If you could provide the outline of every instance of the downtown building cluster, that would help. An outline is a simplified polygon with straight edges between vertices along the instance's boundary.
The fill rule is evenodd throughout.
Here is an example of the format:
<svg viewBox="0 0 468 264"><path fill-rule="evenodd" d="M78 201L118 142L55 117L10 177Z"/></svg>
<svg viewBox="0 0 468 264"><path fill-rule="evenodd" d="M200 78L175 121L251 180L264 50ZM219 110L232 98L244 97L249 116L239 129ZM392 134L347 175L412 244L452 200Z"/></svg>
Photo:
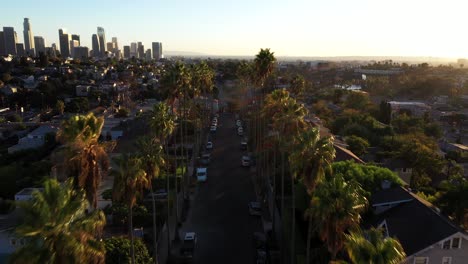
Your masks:
<svg viewBox="0 0 468 264"><path fill-rule="evenodd" d="M146 50L142 42L133 42L121 49L118 42L117 37L112 37L111 42L106 42L106 36L104 28L98 26L96 34L92 34L91 41L92 45L91 50L87 47L81 45L80 39L80 35L67 33L66 29L59 29L59 46L53 43L47 48L45 40L42 36L34 36L32 30L29 18L24 18L23 28L24 43L19 43L17 34L13 27L3 27L3 31L0 31L0 56L38 56L42 53L51 56L56 56L60 54L62 58L87 59L90 57L97 59L104 59L108 58L125 59L136 58L146 60L158 60L163 58L162 46L162 42L152 42L152 47Z"/></svg>

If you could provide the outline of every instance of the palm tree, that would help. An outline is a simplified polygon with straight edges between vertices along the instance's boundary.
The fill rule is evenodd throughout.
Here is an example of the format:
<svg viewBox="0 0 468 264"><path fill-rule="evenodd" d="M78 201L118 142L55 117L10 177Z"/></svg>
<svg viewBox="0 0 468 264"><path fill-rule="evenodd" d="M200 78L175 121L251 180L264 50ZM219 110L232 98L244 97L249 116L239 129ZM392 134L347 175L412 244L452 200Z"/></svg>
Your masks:
<svg viewBox="0 0 468 264"><path fill-rule="evenodd" d="M363 231L359 229L356 231L351 231L350 234L346 234L345 247L350 259L353 264L365 263L374 264L395 264L402 263L406 256L406 255L400 243L397 239L389 237L384 237L383 230L372 228L369 230Z"/></svg>
<svg viewBox="0 0 468 264"><path fill-rule="evenodd" d="M319 128L313 127L301 133L295 138L294 149L290 156L291 166L296 178L298 177L302 179L306 187L309 194L312 194L317 184L324 178L326 173L331 173L332 170L331 165L335 157L335 150L333 144L333 137L328 137L320 138ZM312 220L309 216L307 243L306 263L309 263L310 257L310 245L312 224Z"/></svg>
<svg viewBox="0 0 468 264"><path fill-rule="evenodd" d="M123 201L128 207L129 212L128 215L128 225L131 242L131 250L132 264L135 263L134 240L133 233L133 211L133 207L136 203L137 196L141 195L144 189L149 188L151 184L145 171L143 161L139 156L125 154L120 157L116 158L115 161L119 166L111 172L114 176L113 197L115 201Z"/></svg>
<svg viewBox="0 0 468 264"><path fill-rule="evenodd" d="M307 109L302 105L297 103L295 99L289 98L282 103L282 110L274 114L273 117L274 122L273 126L278 132L280 130L282 155L281 159L282 167L282 177L281 181L282 201L281 200L282 213L284 213L284 184L285 176L284 178L285 158L285 154L292 146L291 141L302 131L308 127L304 119L307 113ZM295 237L295 188L294 179L291 178L292 208L291 248L293 252L291 256L293 264L294 263Z"/></svg>
<svg viewBox="0 0 468 264"><path fill-rule="evenodd" d="M164 142L164 146L166 157L166 161L169 159L168 144L168 140L175 128L174 116L172 114L168 105L163 102L154 105L151 115L150 120L151 133L153 134L154 139L159 139L160 142ZM167 203L167 227L168 237L167 235L168 242L168 252L170 252L170 232L169 228L170 212L170 200L168 196ZM169 194L170 188L170 184L169 169L167 166L170 162L166 162L166 189Z"/></svg>
<svg viewBox="0 0 468 264"><path fill-rule="evenodd" d="M34 191L32 201L19 204L24 214L23 222L15 229L15 233L27 243L12 255L10 262L15 263L104 263L105 251L104 244L95 238L100 234L106 222L103 212L99 210L95 210L90 213L86 213L89 204L83 191L73 188L73 182L70 178L63 185L53 178L45 181L43 191Z"/></svg>
<svg viewBox="0 0 468 264"><path fill-rule="evenodd" d="M106 146L98 142L104 122L104 117L96 117L91 112L87 115L77 115L63 122L61 127L57 134L57 139L66 146L67 152L65 164L67 170L75 179L75 183L79 188L83 188L86 192L86 196L91 205L95 208L97 207L97 193L103 174L107 173L109 166L109 160L106 151Z"/></svg>
<svg viewBox="0 0 468 264"><path fill-rule="evenodd" d="M289 91L290 89L291 93L295 95L296 99L301 99L305 89L305 82L306 84L304 77L301 75L298 74L292 78L290 82L290 86Z"/></svg>
<svg viewBox="0 0 468 264"><path fill-rule="evenodd" d="M363 194L364 192L359 183L354 181L346 182L341 174L326 177L322 182L317 185L311 200L310 208L306 210L305 216L312 218L317 227L319 236L326 244L328 249L332 256L332 260L335 260L337 254L343 247L345 239L345 231L358 226L361 218L360 213L364 211L367 205L367 201Z"/></svg>
<svg viewBox="0 0 468 264"><path fill-rule="evenodd" d="M142 161L144 169L148 178L152 201L153 223L153 235L154 257L155 262L157 262L157 236L156 213L156 207L152 181L159 176L161 167L165 166L165 161L163 155L163 147L158 140L151 139L146 137L147 138L142 138L138 141L138 145L140 150L140 157Z"/></svg>

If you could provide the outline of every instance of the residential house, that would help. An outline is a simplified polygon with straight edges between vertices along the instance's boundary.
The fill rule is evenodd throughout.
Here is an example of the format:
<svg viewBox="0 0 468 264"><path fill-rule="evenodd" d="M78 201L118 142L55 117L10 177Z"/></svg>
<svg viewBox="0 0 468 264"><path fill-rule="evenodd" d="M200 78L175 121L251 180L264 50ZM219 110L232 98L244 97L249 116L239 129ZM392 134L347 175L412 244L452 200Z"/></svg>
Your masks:
<svg viewBox="0 0 468 264"><path fill-rule="evenodd" d="M87 85L77 85L75 91L76 89L76 96L81 97L87 97L91 89L91 86Z"/></svg>
<svg viewBox="0 0 468 264"><path fill-rule="evenodd" d="M456 264L467 263L468 257L468 237L465 231L453 223L447 218L441 214L438 208L407 190L401 187L390 188L387 184L381 191L375 192L371 198L371 204L374 214L371 218L366 221L366 225L382 228L386 236L397 238L400 242L407 256L404 263L411 264L427 264L431 263Z"/></svg>
<svg viewBox="0 0 468 264"><path fill-rule="evenodd" d="M8 148L8 153L12 153L23 150L29 149L38 148L42 146L46 143L46 138L48 134L54 134L58 131L58 127L50 125L43 125L29 133L24 137L19 139L19 140L18 144Z"/></svg>
<svg viewBox="0 0 468 264"><path fill-rule="evenodd" d="M408 161L401 159L389 159L384 162L383 166L389 169L398 175L406 184L406 185L410 185L411 181L412 171L412 167Z"/></svg>
<svg viewBox="0 0 468 264"><path fill-rule="evenodd" d="M0 214L0 263L7 263L7 258L20 247L24 244L24 240L17 237L14 233L14 227L18 224L22 217L22 213L20 209L16 208L13 212L3 215Z"/></svg>
<svg viewBox="0 0 468 264"><path fill-rule="evenodd" d="M393 101L389 101L391 102L387 102L390 104L392 113L391 112L392 117L399 114L401 110L402 111L408 111L414 116L418 117L422 117L426 112L430 112L431 111L431 107L424 103L420 102L407 102Z"/></svg>

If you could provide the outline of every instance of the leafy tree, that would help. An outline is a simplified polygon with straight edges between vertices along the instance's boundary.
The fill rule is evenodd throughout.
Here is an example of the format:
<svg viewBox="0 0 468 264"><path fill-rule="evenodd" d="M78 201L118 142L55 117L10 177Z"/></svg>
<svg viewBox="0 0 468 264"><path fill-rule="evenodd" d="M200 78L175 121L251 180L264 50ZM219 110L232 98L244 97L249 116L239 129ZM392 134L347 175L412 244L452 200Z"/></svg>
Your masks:
<svg viewBox="0 0 468 264"><path fill-rule="evenodd" d="M63 115L65 109L65 105L63 101L62 100L58 100L56 104L56 109L57 113L60 113L58 114Z"/></svg>
<svg viewBox="0 0 468 264"><path fill-rule="evenodd" d="M351 92L346 99L345 104L346 107L349 108L361 111L366 111L366 110L371 103L367 94L360 92Z"/></svg>
<svg viewBox="0 0 468 264"><path fill-rule="evenodd" d="M73 188L73 184L70 179L62 185L53 178L44 183L44 191L34 191L32 201L19 204L24 212L24 221L15 230L16 234L25 239L26 245L17 250L10 259L13 263L99 263L104 262L105 252L104 245L95 237L101 233L105 223L105 216L99 209L87 214L88 204L84 192Z"/></svg>
<svg viewBox="0 0 468 264"><path fill-rule="evenodd" d="M342 174L335 174L330 177L326 177L324 181L317 186L311 201L310 208L306 210L305 216L313 219L320 238L326 244L328 249L332 256L332 260L335 260L338 252L343 248L346 237L345 233L348 229L357 227L361 221L360 213L364 211L367 205L367 200L364 196L364 191L356 181L352 180L347 182Z"/></svg>
<svg viewBox="0 0 468 264"><path fill-rule="evenodd" d="M289 89L293 95L294 94L297 98L303 97L302 96L305 90L306 83L304 77L301 75L298 74L292 78L290 82L290 87Z"/></svg>
<svg viewBox="0 0 468 264"><path fill-rule="evenodd" d="M390 124L391 120L391 116L392 112L391 106L388 102L382 101L379 106L379 121L380 121L385 124Z"/></svg>
<svg viewBox="0 0 468 264"><path fill-rule="evenodd" d="M464 228L468 228L468 181L462 177L458 176L459 177L455 177L448 182L444 183L444 189L441 193L440 198L436 201L437 205L441 207L442 211L446 214L452 217L455 222L460 225Z"/></svg>
<svg viewBox="0 0 468 264"><path fill-rule="evenodd" d="M350 150L354 153L359 156L361 156L366 153L368 148L370 147L369 143L366 139L356 136L353 135L346 138L346 142L348 145Z"/></svg>
<svg viewBox="0 0 468 264"><path fill-rule="evenodd" d="M124 107L120 108L116 114L115 115L116 118L124 118L129 116L129 112L131 112L126 108L122 108Z"/></svg>
<svg viewBox="0 0 468 264"><path fill-rule="evenodd" d="M350 234L345 234L346 238L345 247L351 261L354 264L366 263L371 264L398 264L405 260L406 256L403 248L397 239L388 237L384 237L383 233L384 231L380 229L371 228L370 230L363 231L359 229L356 231L351 231Z"/></svg>
<svg viewBox="0 0 468 264"><path fill-rule="evenodd" d="M340 174L344 176L345 180L350 181L355 181L360 183L365 192L366 197L370 197L373 192L381 189L381 185L382 181L386 180L390 182L395 185L402 185L403 183L399 177L394 173L388 169L380 167L373 165L367 165L355 163L354 161L340 161L332 164L333 174Z"/></svg>
<svg viewBox="0 0 468 264"><path fill-rule="evenodd" d="M113 237L105 240L104 239L104 243L106 251L106 264L126 264L131 263L131 255L129 254L131 246L131 242L128 238L122 237ZM137 239L134 241L135 253L135 263L148 264L153 263L153 259L149 255L147 248L141 239Z"/></svg>

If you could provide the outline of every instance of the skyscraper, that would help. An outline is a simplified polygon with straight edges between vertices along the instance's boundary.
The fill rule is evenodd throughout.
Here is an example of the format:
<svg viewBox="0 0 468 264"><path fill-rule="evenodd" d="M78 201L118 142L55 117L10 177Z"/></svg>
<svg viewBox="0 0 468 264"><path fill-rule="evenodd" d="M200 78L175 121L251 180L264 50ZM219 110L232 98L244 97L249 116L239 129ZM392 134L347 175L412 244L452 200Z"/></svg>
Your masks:
<svg viewBox="0 0 468 264"><path fill-rule="evenodd" d="M123 55L125 59L131 58L130 57L130 46L123 46Z"/></svg>
<svg viewBox="0 0 468 264"><path fill-rule="evenodd" d="M145 54L144 45L143 46L142 42L138 42L138 48L137 53L138 51L138 56L140 59L144 59L145 58Z"/></svg>
<svg viewBox="0 0 468 264"><path fill-rule="evenodd" d="M25 51L23 43L16 43L17 56L25 56Z"/></svg>
<svg viewBox="0 0 468 264"><path fill-rule="evenodd" d="M158 42L154 42L152 43L153 59L154 59L158 60L162 58L162 43Z"/></svg>
<svg viewBox="0 0 468 264"><path fill-rule="evenodd" d="M24 32L23 30L24 36L24 47L27 55L28 54L34 56L35 54L35 47L33 34L31 28L30 21L29 23L29 18L24 18L23 27L24 25Z"/></svg>
<svg viewBox="0 0 468 264"><path fill-rule="evenodd" d="M107 51L111 52L113 53L115 49L114 46L114 42L109 42L105 45L107 46Z"/></svg>
<svg viewBox="0 0 468 264"><path fill-rule="evenodd" d="M87 60L89 56L89 51L88 47L86 47L78 46L73 48L74 59L76 59Z"/></svg>
<svg viewBox="0 0 468 264"><path fill-rule="evenodd" d="M145 60L147 61L151 61L151 49L147 49L145 53Z"/></svg>
<svg viewBox="0 0 468 264"><path fill-rule="evenodd" d="M75 58L74 49L74 48L79 46L79 42L76 40L70 40L70 45L71 57L74 58Z"/></svg>
<svg viewBox="0 0 468 264"><path fill-rule="evenodd" d="M93 57L100 57L100 45L98 36L95 34L93 34L92 37L92 45Z"/></svg>
<svg viewBox="0 0 468 264"><path fill-rule="evenodd" d="M36 53L38 56L41 52L44 53L45 53L45 41L43 37L39 36L34 36L34 41Z"/></svg>
<svg viewBox="0 0 468 264"><path fill-rule="evenodd" d="M80 46L81 45L80 40L80 36L75 34L72 34L71 36L71 40L78 41L78 46Z"/></svg>
<svg viewBox="0 0 468 264"><path fill-rule="evenodd" d="M59 29L59 36L60 52L62 56L62 58L65 58L70 57L70 35L66 33L66 31L62 29Z"/></svg>
<svg viewBox="0 0 468 264"><path fill-rule="evenodd" d="M137 43L133 42L132 42L130 46L130 58L134 57L137 58L138 58L137 47Z"/></svg>
<svg viewBox="0 0 468 264"><path fill-rule="evenodd" d="M97 27L97 35L99 39L99 53L101 57L104 57L105 55L106 47L106 43L105 32L104 28L100 27Z"/></svg>
<svg viewBox="0 0 468 264"><path fill-rule="evenodd" d="M114 43L114 50L115 48L114 52L116 53L117 50L119 50L118 42L117 37L112 37L112 43Z"/></svg>
<svg viewBox="0 0 468 264"><path fill-rule="evenodd" d="M0 56L2 56L6 55L5 44L4 32L2 31L0 31Z"/></svg>
<svg viewBox="0 0 468 264"><path fill-rule="evenodd" d="M5 47L5 54L17 55L16 44L17 40L16 36L16 32L15 32L13 27L3 27L3 31Z"/></svg>

